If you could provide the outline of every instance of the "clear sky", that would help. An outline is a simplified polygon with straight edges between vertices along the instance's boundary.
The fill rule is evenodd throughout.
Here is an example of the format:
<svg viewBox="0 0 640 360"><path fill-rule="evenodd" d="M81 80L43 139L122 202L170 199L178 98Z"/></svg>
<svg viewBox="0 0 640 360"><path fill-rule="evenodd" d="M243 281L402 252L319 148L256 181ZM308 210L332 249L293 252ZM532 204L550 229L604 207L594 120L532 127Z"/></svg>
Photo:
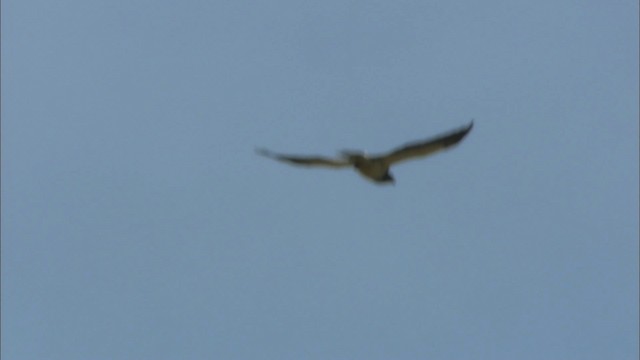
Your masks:
<svg viewBox="0 0 640 360"><path fill-rule="evenodd" d="M4 0L2 10L2 359L576 359L638 359L638 96L638 2L633 0L423 1L58 0ZM394 168L396 186L376 186L349 170L335 171L293 168L255 155L255 146L285 152L333 155L342 148L382 151L467 124L473 117L476 127L456 149Z"/></svg>

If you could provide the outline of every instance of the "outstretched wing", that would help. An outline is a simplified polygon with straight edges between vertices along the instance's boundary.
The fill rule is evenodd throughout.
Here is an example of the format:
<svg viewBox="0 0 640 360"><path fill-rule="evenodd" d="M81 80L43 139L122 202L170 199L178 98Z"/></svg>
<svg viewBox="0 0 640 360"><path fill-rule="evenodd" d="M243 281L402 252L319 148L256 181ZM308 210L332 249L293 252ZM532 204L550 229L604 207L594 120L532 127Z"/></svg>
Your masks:
<svg viewBox="0 0 640 360"><path fill-rule="evenodd" d="M259 154L279 161L291 163L296 165L309 166L318 166L334 168L340 168L344 167L351 166L351 162L346 159L334 159L316 156L294 156L275 153L265 149L256 149L256 152Z"/></svg>
<svg viewBox="0 0 640 360"><path fill-rule="evenodd" d="M470 124L462 128L422 141L410 143L393 150L389 153L380 157L387 165L391 165L395 163L411 159L417 157L421 157L426 156L453 146L460 142L471 130L473 126L473 120Z"/></svg>

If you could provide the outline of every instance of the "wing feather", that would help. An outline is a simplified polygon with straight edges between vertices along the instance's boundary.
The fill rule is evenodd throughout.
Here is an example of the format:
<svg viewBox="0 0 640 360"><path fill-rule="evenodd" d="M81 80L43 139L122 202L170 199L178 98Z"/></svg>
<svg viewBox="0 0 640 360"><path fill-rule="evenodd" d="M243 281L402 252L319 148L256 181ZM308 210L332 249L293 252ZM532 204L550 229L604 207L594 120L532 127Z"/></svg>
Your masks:
<svg viewBox="0 0 640 360"><path fill-rule="evenodd" d="M351 166L351 163L345 159L334 159L317 156L306 156L288 155L275 153L265 149L257 149L256 152L261 155L272 159L297 165L308 166L317 166L335 168L339 168Z"/></svg>
<svg viewBox="0 0 640 360"><path fill-rule="evenodd" d="M387 154L379 157L388 165L418 157L426 156L455 145L461 141L471 130L473 126L473 120L470 124L462 128L425 140L406 144L393 150Z"/></svg>

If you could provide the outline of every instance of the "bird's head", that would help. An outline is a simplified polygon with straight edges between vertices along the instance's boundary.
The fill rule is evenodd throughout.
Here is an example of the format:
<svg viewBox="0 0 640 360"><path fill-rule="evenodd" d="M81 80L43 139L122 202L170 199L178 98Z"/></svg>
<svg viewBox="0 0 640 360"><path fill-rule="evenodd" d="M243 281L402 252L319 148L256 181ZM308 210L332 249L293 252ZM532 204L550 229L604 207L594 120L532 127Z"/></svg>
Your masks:
<svg viewBox="0 0 640 360"><path fill-rule="evenodd" d="M362 161L366 159L366 155L365 153L361 151L349 150L344 150L340 152L341 156L349 161L354 164Z"/></svg>

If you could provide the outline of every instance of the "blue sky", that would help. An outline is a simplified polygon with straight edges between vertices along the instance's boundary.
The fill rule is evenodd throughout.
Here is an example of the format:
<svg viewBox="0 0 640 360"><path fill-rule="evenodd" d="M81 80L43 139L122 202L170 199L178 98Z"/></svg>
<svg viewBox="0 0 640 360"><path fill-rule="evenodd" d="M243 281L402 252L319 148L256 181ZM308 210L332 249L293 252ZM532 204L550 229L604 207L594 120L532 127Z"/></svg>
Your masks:
<svg viewBox="0 0 640 360"><path fill-rule="evenodd" d="M2 2L2 359L638 359L638 1L287 1L22 0ZM474 117L476 126L462 144L453 150L394 168L396 186L380 187L351 172L293 168L254 155L254 146L280 151L331 155L344 148L382 151L464 125Z"/></svg>

